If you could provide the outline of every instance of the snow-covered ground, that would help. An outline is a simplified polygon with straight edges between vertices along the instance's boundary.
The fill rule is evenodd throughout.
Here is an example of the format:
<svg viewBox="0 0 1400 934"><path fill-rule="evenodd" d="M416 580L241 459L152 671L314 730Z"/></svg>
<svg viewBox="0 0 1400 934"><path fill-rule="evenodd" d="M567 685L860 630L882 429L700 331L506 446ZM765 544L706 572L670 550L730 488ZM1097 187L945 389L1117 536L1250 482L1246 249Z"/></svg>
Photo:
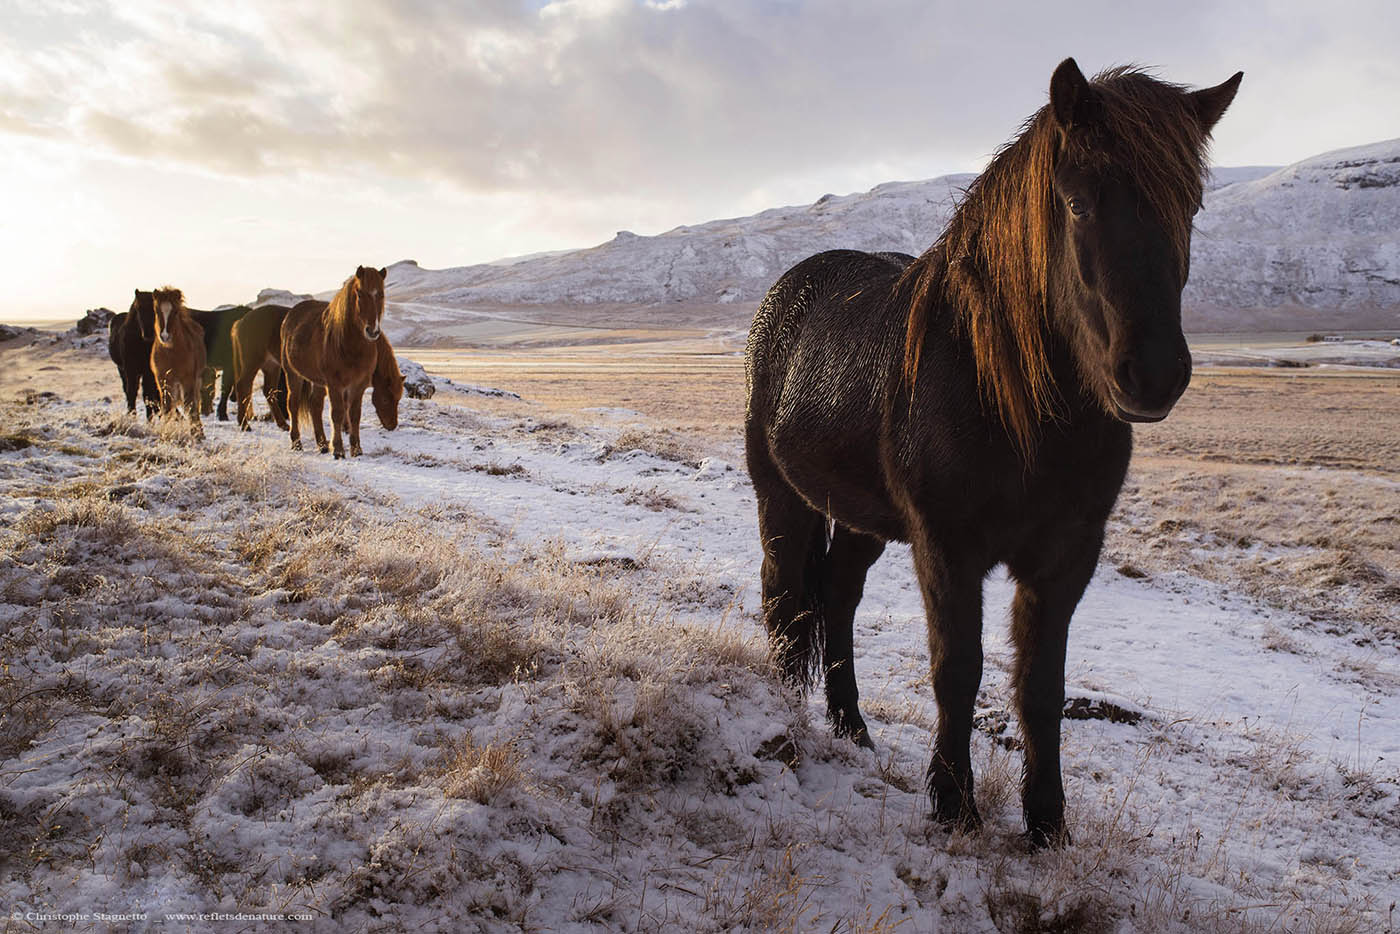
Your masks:
<svg viewBox="0 0 1400 934"><path fill-rule="evenodd" d="M247 435L208 420L202 448L167 430L152 432L98 401L6 403L0 453L0 616L5 634L0 694L8 718L0 753L0 906L12 911L305 912L323 930L958 930L1391 930L1400 893L1400 652L1393 639L1358 639L1181 573L1138 578L1103 566L1074 618L1067 665L1070 702L1105 719L1066 719L1063 748L1072 846L1031 856L1019 844L1017 727L1009 704L1006 579L986 583L986 668L974 754L986 831L969 839L931 826L922 781L934 722L922 612L906 549L893 546L874 568L857 621L856 664L875 753L830 738L816 697L795 705L764 668L756 603L759 560L752 492L733 446L678 455L661 428L625 411L600 412L593 426L537 414L486 414L448 387L430 401L406 399L398 432L365 429L365 456L348 463L291 451L266 424Z"/></svg>

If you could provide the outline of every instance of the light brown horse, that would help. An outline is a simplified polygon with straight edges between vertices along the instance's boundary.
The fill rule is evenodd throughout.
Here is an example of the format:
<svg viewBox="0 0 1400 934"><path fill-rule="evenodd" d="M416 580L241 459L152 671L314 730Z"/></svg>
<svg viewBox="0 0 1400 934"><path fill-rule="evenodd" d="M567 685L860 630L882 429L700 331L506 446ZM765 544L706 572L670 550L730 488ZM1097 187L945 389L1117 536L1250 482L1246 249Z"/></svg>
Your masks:
<svg viewBox="0 0 1400 934"><path fill-rule="evenodd" d="M274 419L282 430L288 430L286 407L286 383L281 364L281 324L289 310L286 306L266 305L249 311L233 324L231 333L234 379L239 426L243 430L250 430L253 417L252 386L255 377L260 370L263 376L263 391Z"/></svg>
<svg viewBox="0 0 1400 934"><path fill-rule="evenodd" d="M351 456L360 455L359 425L363 392L371 382L378 360L378 344L385 301L384 284L386 269L360 266L328 304L312 300L299 303L288 312L281 327L282 364L288 378L289 426L293 450L301 450L300 415L306 381L324 386L330 395L334 457L345 457L343 434L348 428Z"/></svg>
<svg viewBox="0 0 1400 934"><path fill-rule="evenodd" d="M160 397L162 413L168 415L181 406L187 405L195 436L204 437L200 416L200 392L201 378L207 360L202 328L188 313L181 290L166 286L153 292L155 334L150 360Z"/></svg>
<svg viewBox="0 0 1400 934"><path fill-rule="evenodd" d="M377 363L372 379L372 402L382 425L388 432L397 428L399 404L403 394L404 378L398 367L396 357L386 335L381 333L377 345ZM310 416L314 433L320 452L324 453L329 450L322 422L325 388L317 384L302 383L303 412ZM343 428L348 432L348 425Z"/></svg>

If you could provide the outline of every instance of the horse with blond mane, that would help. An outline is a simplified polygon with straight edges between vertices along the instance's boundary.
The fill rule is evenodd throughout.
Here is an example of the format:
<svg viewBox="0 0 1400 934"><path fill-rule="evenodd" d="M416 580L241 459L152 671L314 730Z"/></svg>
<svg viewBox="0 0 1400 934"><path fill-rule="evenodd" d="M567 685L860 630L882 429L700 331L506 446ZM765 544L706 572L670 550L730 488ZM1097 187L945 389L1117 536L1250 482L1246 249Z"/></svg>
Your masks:
<svg viewBox="0 0 1400 934"><path fill-rule="evenodd" d="M828 717L837 733L869 746L853 669L853 619L867 573L890 539L909 542L925 606L933 690L940 716L926 782L936 820L968 830L979 826L969 745L982 669L982 582L993 566L1004 563L1016 584L1010 634L1017 653L1011 681L1025 742L1022 805L1032 848L1066 841L1059 748L1068 624L1098 562L1106 521L1128 469L1133 423L1165 419L1191 379L1191 360L1181 329L1181 294L1187 278L1193 215L1201 203L1208 136L1234 97L1243 74L1196 92L1123 67L1087 80L1071 58L1053 72L1048 102L972 183L944 232L922 256L835 250L806 259L779 278L756 312L747 347L746 455L756 497L762 550L762 606L775 657L787 679L802 687L825 675Z"/></svg>
<svg viewBox="0 0 1400 934"><path fill-rule="evenodd" d="M204 436L200 415L202 377L206 362L203 330L186 309L182 291L169 285L152 292L155 331L150 360L161 402L162 413L168 415L183 405L187 407L194 432L199 437Z"/></svg>
<svg viewBox="0 0 1400 934"><path fill-rule="evenodd" d="M371 383L379 358L378 344L385 301L384 284L387 269L359 266L328 304L312 300L297 303L287 314L281 325L281 356L288 383L288 416L293 450L301 450L300 418L307 382L324 386L330 398L334 457L345 457L344 434L349 434L351 456L361 455L359 428L363 392Z"/></svg>

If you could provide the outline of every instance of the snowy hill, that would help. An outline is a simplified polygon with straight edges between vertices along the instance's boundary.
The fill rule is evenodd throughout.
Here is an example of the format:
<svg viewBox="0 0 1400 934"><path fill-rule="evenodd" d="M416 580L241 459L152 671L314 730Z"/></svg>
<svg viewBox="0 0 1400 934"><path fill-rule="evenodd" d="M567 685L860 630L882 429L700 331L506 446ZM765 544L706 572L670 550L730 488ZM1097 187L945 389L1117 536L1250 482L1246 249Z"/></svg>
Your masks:
<svg viewBox="0 0 1400 934"><path fill-rule="evenodd" d="M1191 281L1185 296L1187 307L1205 320L1222 324L1244 312L1265 327L1285 327L1291 319L1317 320L1317 312L1338 312L1319 325L1369 327L1400 324L1400 139L1315 156L1252 181L1241 181L1209 194L1197 220Z"/></svg>
<svg viewBox="0 0 1400 934"><path fill-rule="evenodd" d="M646 237L622 230L610 241L588 249L544 255L509 264L495 263L436 271L396 263L389 274L393 300L461 308L473 304L651 304L681 301L703 303L756 302L781 272L808 253L838 247L918 253L928 246L972 175L952 175L926 181L883 184L865 193L843 196L826 195L810 206L775 208L747 218L717 220Z"/></svg>
<svg viewBox="0 0 1400 934"><path fill-rule="evenodd" d="M611 240L594 247L441 270L424 269L409 260L391 266L389 283L401 328L454 319L453 311L490 306L563 306L640 305L675 309L656 323L684 324L687 308L734 306L734 320L744 318L782 271L807 255L832 247L922 253L941 230L971 175L951 175L923 181L885 183L865 193L824 196L811 205L774 208L749 217L717 220L644 237L622 230ZM1400 139L1316 156L1287 167L1217 168L1197 221L1191 280L1185 293L1186 325L1193 330L1235 330L1396 327L1400 316Z"/></svg>

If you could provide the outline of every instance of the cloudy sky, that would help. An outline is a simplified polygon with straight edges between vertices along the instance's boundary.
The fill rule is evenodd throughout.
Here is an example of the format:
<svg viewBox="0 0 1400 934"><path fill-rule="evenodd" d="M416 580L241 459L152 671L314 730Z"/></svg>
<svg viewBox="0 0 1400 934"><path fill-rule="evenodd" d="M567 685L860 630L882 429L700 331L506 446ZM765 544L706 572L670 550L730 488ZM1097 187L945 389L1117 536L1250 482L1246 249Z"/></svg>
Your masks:
<svg viewBox="0 0 1400 934"><path fill-rule="evenodd" d="M9 267L0 320L73 316L94 305L125 309L133 287L180 284L196 307L250 300L264 285L309 292L335 286L360 263L382 265L407 257L436 268L601 242L623 228L643 234L889 182L977 169L1046 98L1049 75L1060 58L1073 54L1087 73L1126 61L1154 66L1164 78L1194 85L1215 84L1242 68L1244 87L1216 135L1216 164L1282 164L1332 149L1400 136L1400 4L1391 0L1327 2L1027 2L912 0L360 0L207 0L0 0L0 251Z"/></svg>

